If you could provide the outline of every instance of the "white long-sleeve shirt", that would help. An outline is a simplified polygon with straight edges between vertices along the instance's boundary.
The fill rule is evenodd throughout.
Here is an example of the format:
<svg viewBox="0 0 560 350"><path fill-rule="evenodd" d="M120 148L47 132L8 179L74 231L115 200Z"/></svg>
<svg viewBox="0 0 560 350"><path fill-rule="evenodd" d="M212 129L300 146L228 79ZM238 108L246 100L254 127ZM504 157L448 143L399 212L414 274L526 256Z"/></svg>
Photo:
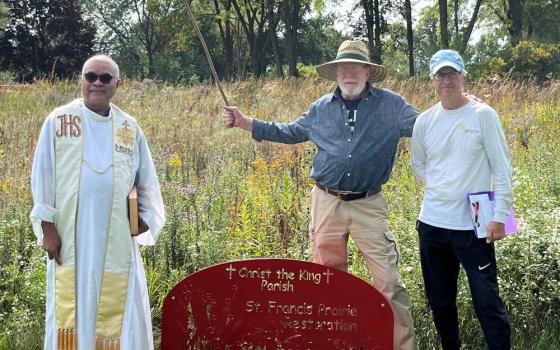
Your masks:
<svg viewBox="0 0 560 350"><path fill-rule="evenodd" d="M503 131L497 113L487 105L473 100L461 107L453 110L446 110L440 102L419 116L413 130L411 153L411 162L415 174L425 185L424 198L419 217L420 221L433 226L456 230L472 230L473 228L466 197L468 193L491 190L495 191L495 210L493 221L503 223L513 203L511 171L510 161Z"/></svg>

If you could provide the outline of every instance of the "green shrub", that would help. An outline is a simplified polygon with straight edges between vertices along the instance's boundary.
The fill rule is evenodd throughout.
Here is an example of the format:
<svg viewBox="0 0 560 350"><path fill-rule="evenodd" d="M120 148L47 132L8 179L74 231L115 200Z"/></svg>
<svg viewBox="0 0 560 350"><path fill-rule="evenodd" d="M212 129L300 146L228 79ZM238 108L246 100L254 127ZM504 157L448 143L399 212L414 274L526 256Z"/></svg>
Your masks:
<svg viewBox="0 0 560 350"><path fill-rule="evenodd" d="M512 78L534 78L541 82L557 78L560 71L560 44L550 44L527 41L522 41L512 49L511 57L509 61L509 68Z"/></svg>

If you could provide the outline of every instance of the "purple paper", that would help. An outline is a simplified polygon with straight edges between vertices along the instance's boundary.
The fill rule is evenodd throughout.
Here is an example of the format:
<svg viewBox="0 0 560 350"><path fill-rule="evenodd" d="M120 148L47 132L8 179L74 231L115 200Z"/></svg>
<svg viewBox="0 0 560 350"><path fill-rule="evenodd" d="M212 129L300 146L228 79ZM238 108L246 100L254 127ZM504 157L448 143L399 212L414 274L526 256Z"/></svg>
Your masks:
<svg viewBox="0 0 560 350"><path fill-rule="evenodd" d="M515 217L514 209L512 207L509 214L506 218L505 221L505 234L510 235L518 232L518 228L516 224Z"/></svg>

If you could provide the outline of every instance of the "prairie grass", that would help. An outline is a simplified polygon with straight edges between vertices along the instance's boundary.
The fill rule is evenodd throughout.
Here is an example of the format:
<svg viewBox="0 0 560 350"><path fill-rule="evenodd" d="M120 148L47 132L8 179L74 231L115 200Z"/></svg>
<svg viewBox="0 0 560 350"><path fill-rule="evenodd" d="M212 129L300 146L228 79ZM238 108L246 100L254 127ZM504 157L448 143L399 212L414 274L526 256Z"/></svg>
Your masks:
<svg viewBox="0 0 560 350"><path fill-rule="evenodd" d="M159 175L167 211L167 223L156 246L143 249L151 302L156 347L159 343L162 301L168 290L187 275L210 265L229 260L257 257L279 257L311 260L311 253L308 241L310 166L315 149L310 143L291 146L264 142L256 143L242 130L224 128L221 122L222 100L215 87L205 84L189 88L163 85L147 85L127 80L115 98L115 103L137 119L147 136ZM531 82L505 81L469 83L468 91L487 102L499 112L505 131L513 164L515 205L520 233L496 243L501 291L511 319L514 349L557 349L560 344L560 171L560 84L556 82L544 88ZM0 349L38 349L43 347L45 255L35 242L28 218L32 205L29 184L29 176L36 141L44 118L54 108L80 95L76 81L62 81L53 85L43 82L0 91ZM383 189L391 208L390 220L401 249L400 271L408 288L421 349L437 349L437 337L424 296L417 246L415 223L422 197L422 186L414 179L409 165L408 140L402 140L391 179ZM269 120L292 121L315 99L334 88L333 82L303 79L255 80L225 84L227 98L249 115ZM461 273L458 302L464 349L484 349L484 339L472 308L465 276ZM435 104L436 98L427 80L388 80L384 86L396 91L421 110ZM369 281L369 274L358 252L349 244L350 272Z"/></svg>

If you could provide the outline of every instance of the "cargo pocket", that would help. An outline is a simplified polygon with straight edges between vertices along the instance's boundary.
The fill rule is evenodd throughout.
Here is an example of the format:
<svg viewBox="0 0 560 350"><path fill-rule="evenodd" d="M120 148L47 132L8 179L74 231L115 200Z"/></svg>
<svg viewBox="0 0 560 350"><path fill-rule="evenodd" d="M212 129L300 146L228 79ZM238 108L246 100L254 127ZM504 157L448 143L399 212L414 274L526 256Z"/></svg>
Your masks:
<svg viewBox="0 0 560 350"><path fill-rule="evenodd" d="M396 259L395 266L397 266L400 260L400 252L399 248L391 231L386 231L385 234L386 239L389 241L389 249L390 249L394 250L395 256L396 254Z"/></svg>

